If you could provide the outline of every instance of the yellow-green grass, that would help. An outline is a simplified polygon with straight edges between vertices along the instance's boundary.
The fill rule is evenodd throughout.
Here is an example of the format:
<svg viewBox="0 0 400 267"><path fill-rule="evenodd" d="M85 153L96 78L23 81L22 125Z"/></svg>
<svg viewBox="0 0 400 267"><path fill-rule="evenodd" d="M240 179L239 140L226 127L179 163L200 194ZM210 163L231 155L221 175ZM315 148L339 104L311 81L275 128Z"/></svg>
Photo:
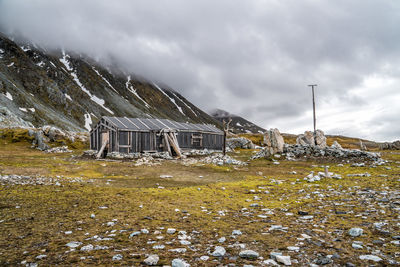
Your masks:
<svg viewBox="0 0 400 267"><path fill-rule="evenodd" d="M286 246L293 246L299 242L297 238L304 233L311 235L314 241L324 240L321 245L311 243L300 250L314 256L315 252L331 255L336 252L342 257L334 263L343 264L350 261L357 265L366 264L359 260L357 255L370 253L365 249L359 251L351 247L352 240L359 240L367 244L381 237L371 226L372 222L396 219L397 214L390 208L380 208L386 213L378 213L365 219L354 215L363 213L366 209L358 196L353 191L354 186L376 190L393 190L400 187L399 155L392 152L385 152L384 157L393 161L389 171L382 166L376 168L352 167L348 163L341 167L331 163L330 170L343 176L343 180L327 179L314 183L307 183L302 179L311 171L323 171L319 163L308 161L280 161L280 165L274 165L272 161L261 159L253 161L243 167L196 164L191 166L183 166L180 161L164 161L154 166L135 166L133 161L98 161L80 158L81 150L63 154L47 154L31 148L28 142L11 143L0 140L0 174L13 174L82 177L85 182L73 184L65 183L61 186L0 186L0 265L16 265L22 261L38 262L44 265L140 265L148 253L157 253L160 257L160 264L170 264L173 258L184 258L195 266L203 265L193 259L207 254L208 247L218 245L217 239L222 236L227 237L227 243L242 242L265 258L269 258L269 252L278 250L305 263L297 254L286 250ZM167 250L171 248L186 247L178 243L177 234L169 235L164 232L169 226L190 233L194 230L201 232L191 241L197 250L179 254ZM87 252L74 251L66 253L69 249L64 245L71 241L80 241L84 244L105 245L110 249ZM333 242L336 230L346 231L352 227L362 227L366 234L354 239L346 235L338 236L343 242ZM106 237L111 229L128 231L116 235L113 240L104 241L84 240L95 235ZM298 224L298 210L310 212L314 217L313 223ZM240 150L229 155L242 160L248 159L253 150ZM323 194L329 194L329 190L344 191L343 195L332 194L320 200L313 192L325 190ZM399 248L389 243L386 247L379 247L384 253L393 256ZM290 228L288 232L268 232L270 225L280 225ZM129 238L129 234L143 228L150 230L151 234ZM164 250L156 250L151 247L155 244L146 244L149 238L167 246ZM213 266L230 263L229 257L216 262L208 261L203 266ZM347 177L346 174L370 172L372 177ZM165 237L159 242L152 233L160 227L165 228L160 235ZM266 213L263 208L273 209L274 213L265 219L254 216ZM223 244L229 254L238 255L240 250ZM244 233L234 240L230 235L233 229L239 229ZM112 262L112 256L116 254L122 254L125 258L120 262ZM252 212L254 217L243 216L243 207ZM353 213L336 216L334 209ZM118 223L112 227L105 224L116 218ZM173 178L161 179L160 174L172 174ZM40 261L34 258L43 253L48 256ZM253 203L258 203L261 207L249 207ZM218 215L218 211L225 211L225 216ZM252 262L238 259L241 264ZM254 196L259 196L261 200L254 201ZM67 235L63 232L72 230L72 234ZM343 206L335 206L340 202L345 202ZM379 177L385 173L390 177ZM209 212L203 212L201 207L205 208ZM98 209L104 205L108 209ZM92 213L96 215L94 219L90 217ZM289 174L294 170L298 174ZM304 198L308 192L310 198ZM290 217L285 213L294 213Z"/></svg>

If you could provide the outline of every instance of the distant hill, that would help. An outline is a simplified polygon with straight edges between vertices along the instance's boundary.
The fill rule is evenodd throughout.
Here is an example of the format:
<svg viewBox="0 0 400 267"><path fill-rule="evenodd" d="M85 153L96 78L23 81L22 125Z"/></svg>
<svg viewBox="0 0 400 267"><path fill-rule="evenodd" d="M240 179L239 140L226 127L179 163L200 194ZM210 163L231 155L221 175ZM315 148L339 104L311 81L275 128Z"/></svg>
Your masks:
<svg viewBox="0 0 400 267"><path fill-rule="evenodd" d="M219 109L215 109L210 112L210 116L217 120L221 122L224 120L227 122L232 118L232 122L230 123L230 127L234 133L261 133L266 131L266 130L251 122L247 120L242 117L235 115L223 110Z"/></svg>
<svg viewBox="0 0 400 267"><path fill-rule="evenodd" d="M103 116L159 118L165 118L183 122L214 124L220 127L219 122L214 119L191 103L182 95L165 85L139 77L133 73L124 73L113 68L101 65L93 59L64 50L50 51L26 42L15 42L0 34L0 127L39 127L45 125L53 125L65 130L79 131L88 130L90 126Z"/></svg>

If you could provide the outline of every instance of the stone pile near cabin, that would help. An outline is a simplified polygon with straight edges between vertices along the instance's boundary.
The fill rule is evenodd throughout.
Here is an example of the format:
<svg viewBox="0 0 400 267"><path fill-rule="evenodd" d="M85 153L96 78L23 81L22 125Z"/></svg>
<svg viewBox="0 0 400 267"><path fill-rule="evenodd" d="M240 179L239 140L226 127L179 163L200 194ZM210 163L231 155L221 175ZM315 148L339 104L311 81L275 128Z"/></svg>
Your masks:
<svg viewBox="0 0 400 267"><path fill-rule="evenodd" d="M382 150L400 150L400 140L398 140L393 142L389 142L381 143L379 146L379 148Z"/></svg>
<svg viewBox="0 0 400 267"><path fill-rule="evenodd" d="M303 134L301 134L297 137L296 142L299 145L315 145L319 147L320 148L324 148L327 146L326 142L326 138L323 131L321 130L316 130L315 136L314 138L314 133L310 131L307 131Z"/></svg>
<svg viewBox="0 0 400 267"><path fill-rule="evenodd" d="M231 148L229 149L233 150L237 148L248 149L254 149L255 147L251 140L248 139L243 137L239 137L237 138L231 138L227 139L227 142L226 147Z"/></svg>
<svg viewBox="0 0 400 267"><path fill-rule="evenodd" d="M303 157L312 158L319 158L342 159L363 160L378 161L380 158L380 154L365 151L348 149L343 149L337 141L334 142L330 148L326 143L326 138L323 131L317 129L315 139L314 137L314 133L310 131L306 131L305 133L298 136L294 145L285 144L283 138L277 129L271 129L265 133L264 140L266 147L251 157L252 160L260 158L268 158L276 154L284 154L288 160L292 160Z"/></svg>

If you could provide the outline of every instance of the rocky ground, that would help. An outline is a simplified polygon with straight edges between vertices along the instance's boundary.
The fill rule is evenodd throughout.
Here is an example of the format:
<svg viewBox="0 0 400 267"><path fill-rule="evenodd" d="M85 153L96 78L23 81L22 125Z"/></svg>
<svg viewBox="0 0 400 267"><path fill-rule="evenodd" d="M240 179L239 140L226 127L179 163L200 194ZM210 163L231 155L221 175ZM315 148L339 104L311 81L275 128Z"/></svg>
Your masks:
<svg viewBox="0 0 400 267"><path fill-rule="evenodd" d="M224 158L217 155L199 155L181 160L148 159L116 160L92 160L81 157L82 151L59 153L47 153L31 148L29 143L4 143L0 144L0 238L0 265L48 266L53 265L108 265L231 266L272 266L276 265L311 266L369 266L399 265L400 256L400 153L393 151L382 152L383 161L377 164L367 159L355 162L324 162L303 158L288 161L283 155L270 160L262 158L249 161L255 150L237 150ZM323 175L328 164L329 176Z"/></svg>

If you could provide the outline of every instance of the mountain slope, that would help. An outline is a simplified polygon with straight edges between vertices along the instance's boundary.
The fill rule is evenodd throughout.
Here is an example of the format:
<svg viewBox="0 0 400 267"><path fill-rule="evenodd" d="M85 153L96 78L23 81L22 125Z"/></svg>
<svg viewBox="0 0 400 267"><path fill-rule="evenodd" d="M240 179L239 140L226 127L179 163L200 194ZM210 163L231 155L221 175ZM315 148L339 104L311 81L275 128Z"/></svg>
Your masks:
<svg viewBox="0 0 400 267"><path fill-rule="evenodd" d="M88 58L64 51L54 51L50 52L30 44L19 45L0 34L0 127L25 126L40 126L48 124L67 130L80 131L84 129L89 129L91 124L104 115L113 116L167 118L183 122L205 123L218 124L214 119L185 99L182 95L163 85L157 84L131 74L125 74L121 72L111 72Z"/></svg>
<svg viewBox="0 0 400 267"><path fill-rule="evenodd" d="M230 127L234 133L256 133L265 132L265 129L264 129L245 119L239 116L231 114L228 112L220 109L216 109L212 111L211 110L210 114L213 118L221 122L225 121L228 122L230 118L233 121L230 123Z"/></svg>

